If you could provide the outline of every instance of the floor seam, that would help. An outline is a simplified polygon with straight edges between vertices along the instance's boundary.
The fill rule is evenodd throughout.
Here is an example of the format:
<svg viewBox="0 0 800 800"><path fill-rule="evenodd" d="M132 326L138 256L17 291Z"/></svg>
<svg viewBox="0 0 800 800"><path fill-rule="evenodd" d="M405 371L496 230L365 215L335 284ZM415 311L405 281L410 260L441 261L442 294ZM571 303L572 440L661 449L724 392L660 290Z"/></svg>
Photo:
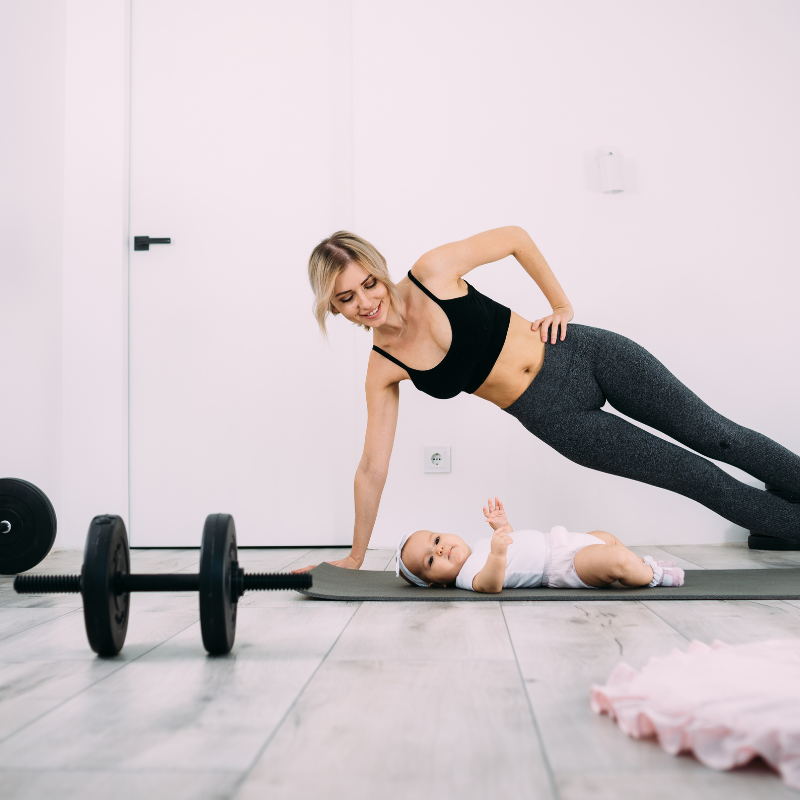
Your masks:
<svg viewBox="0 0 800 800"><path fill-rule="evenodd" d="M233 789L230 798L235 798L244 783L250 775L293 710L318 672L321 668L363 604L359 602L352 614L303 686L289 705L285 712L254 757L248 768L242 772L242 776Z"/></svg>
<svg viewBox="0 0 800 800"><path fill-rule="evenodd" d="M662 545L658 545L658 547L671 555L675 556L693 565L701 570L709 569L692 561L679 554L674 553L668 549L669 546Z"/></svg>
<svg viewBox="0 0 800 800"><path fill-rule="evenodd" d="M643 608L652 613L659 619L666 624L685 640L690 643L693 640L668 620L663 617L654 609L649 606L647 600L642 600L638 601ZM724 600L713 600L710 602L731 602ZM649 601L652 602L660 602L658 601ZM686 602L694 602L692 601L683 601Z"/></svg>
<svg viewBox="0 0 800 800"><path fill-rule="evenodd" d="M88 691L119 672L127 666L135 663L142 658L184 631L193 625L198 624L198 620L195 620L190 623L162 641L142 653L138 656L121 664L118 669L114 669L104 676L94 681L79 691L63 700L59 703L33 719L11 733L4 737L0 738L0 745L4 743L24 730L60 708L77 697Z"/></svg>
<svg viewBox="0 0 800 800"><path fill-rule="evenodd" d="M31 625L28 627L4 637L0 638L0 642L6 641L16 636L62 618L78 611L82 611L82 607L77 607L75 608L71 608L70 610L44 621ZM15 608L12 610L29 610L25 607L20 608Z"/></svg>
<svg viewBox="0 0 800 800"><path fill-rule="evenodd" d="M540 751L550 785L552 797L556 800L560 800L560 793L557 786L554 775L553 770L548 758L545 745L532 703L527 688L526 682L518 658L505 613L504 603L500 602L500 608L502 616L514 657L521 683L522 690L525 696L532 722L539 744Z"/></svg>
<svg viewBox="0 0 800 800"><path fill-rule="evenodd" d="M283 569L287 569L293 565L297 562L309 555L313 551L309 549L307 552L302 554L288 563ZM324 559L320 563L324 563Z"/></svg>

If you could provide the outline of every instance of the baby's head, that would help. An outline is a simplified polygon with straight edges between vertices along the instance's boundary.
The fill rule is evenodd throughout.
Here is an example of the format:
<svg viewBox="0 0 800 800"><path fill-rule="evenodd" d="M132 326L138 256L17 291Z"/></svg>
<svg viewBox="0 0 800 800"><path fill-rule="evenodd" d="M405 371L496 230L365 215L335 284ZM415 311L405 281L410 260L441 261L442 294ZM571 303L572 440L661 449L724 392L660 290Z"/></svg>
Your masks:
<svg viewBox="0 0 800 800"><path fill-rule="evenodd" d="M417 530L409 536L404 535L398 547L398 558L397 573L411 583L422 586L444 586L454 583L464 563L471 553L471 549L462 538L454 534L437 533L426 530Z"/></svg>

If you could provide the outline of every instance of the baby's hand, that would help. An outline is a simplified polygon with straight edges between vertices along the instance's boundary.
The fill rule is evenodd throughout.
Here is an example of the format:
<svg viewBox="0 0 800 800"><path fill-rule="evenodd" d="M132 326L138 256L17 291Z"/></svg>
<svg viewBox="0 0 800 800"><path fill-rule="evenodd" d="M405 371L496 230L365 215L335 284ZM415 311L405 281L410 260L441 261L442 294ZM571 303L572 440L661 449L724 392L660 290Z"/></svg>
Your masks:
<svg viewBox="0 0 800 800"><path fill-rule="evenodd" d="M508 546L513 543L513 539L508 532L495 531L491 541L491 553L495 555L506 557Z"/></svg>
<svg viewBox="0 0 800 800"><path fill-rule="evenodd" d="M491 497L488 501L488 507L482 509L488 523L495 531L509 525L502 502L496 496L493 504Z"/></svg>

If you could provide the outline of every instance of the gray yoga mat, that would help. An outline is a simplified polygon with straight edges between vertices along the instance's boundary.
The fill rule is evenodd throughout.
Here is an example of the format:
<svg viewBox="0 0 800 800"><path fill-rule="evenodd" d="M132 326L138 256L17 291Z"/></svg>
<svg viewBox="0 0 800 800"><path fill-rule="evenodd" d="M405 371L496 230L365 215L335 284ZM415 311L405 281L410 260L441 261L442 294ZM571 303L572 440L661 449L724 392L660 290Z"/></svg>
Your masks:
<svg viewBox="0 0 800 800"><path fill-rule="evenodd" d="M627 588L617 583L602 589L552 589L548 588L506 589L497 594L486 594L453 588L423 588L410 585L390 571L348 570L323 563L311 571L313 586L301 593L313 598L327 600L402 601L477 601L500 600L507 601L560 600L727 600L780 599L800 599L800 568L705 570L686 571L686 580L683 587Z"/></svg>

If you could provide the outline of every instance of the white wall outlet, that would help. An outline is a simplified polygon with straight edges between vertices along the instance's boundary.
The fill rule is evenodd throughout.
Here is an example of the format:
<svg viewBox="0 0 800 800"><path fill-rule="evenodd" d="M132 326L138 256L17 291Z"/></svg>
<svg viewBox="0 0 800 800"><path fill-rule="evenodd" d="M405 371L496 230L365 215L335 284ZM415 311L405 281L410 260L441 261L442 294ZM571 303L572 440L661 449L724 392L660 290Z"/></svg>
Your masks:
<svg viewBox="0 0 800 800"><path fill-rule="evenodd" d="M450 446L429 446L424 448L424 473L450 473Z"/></svg>

